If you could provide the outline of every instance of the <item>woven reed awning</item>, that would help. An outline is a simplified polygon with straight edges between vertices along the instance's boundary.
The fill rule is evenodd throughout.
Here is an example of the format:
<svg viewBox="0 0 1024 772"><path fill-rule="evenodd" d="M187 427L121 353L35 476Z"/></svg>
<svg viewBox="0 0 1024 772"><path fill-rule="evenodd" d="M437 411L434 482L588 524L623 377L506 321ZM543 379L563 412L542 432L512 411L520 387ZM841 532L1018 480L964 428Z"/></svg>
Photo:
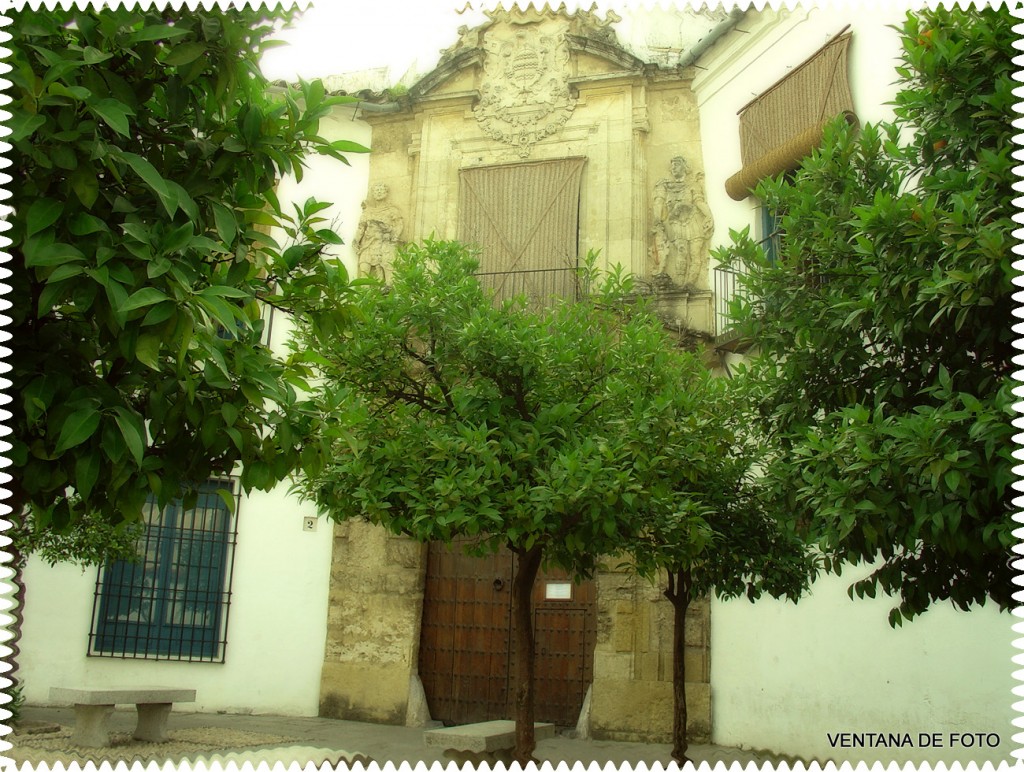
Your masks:
<svg viewBox="0 0 1024 772"><path fill-rule="evenodd" d="M851 33L845 32L835 37L814 55L768 89L740 111L740 133L742 169L726 181L726 192L735 200L744 200L760 180L794 168L821 143L825 126L839 116L844 116L850 124L857 124L848 79L848 52Z"/></svg>

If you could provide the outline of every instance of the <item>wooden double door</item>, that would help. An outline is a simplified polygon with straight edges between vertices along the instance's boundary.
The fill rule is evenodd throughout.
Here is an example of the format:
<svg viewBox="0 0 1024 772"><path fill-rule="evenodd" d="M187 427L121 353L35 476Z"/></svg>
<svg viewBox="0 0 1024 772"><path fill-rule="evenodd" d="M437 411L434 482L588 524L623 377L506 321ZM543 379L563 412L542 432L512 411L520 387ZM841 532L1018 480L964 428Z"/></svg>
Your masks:
<svg viewBox="0 0 1024 772"><path fill-rule="evenodd" d="M459 542L450 548L434 543L429 548L418 668L433 719L454 725L514 717L515 667L512 637L511 588L517 562L508 550L480 558L465 555ZM577 584L565 572L553 570L539 574L534 592L536 720L574 727L593 676L593 652L596 636L595 592L592 580Z"/></svg>

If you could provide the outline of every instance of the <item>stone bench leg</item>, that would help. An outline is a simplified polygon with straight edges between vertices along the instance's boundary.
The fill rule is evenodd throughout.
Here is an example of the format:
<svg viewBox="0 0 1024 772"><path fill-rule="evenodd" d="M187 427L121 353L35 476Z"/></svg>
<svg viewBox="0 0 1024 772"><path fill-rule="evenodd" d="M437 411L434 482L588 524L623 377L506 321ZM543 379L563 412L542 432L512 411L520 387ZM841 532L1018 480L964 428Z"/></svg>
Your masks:
<svg viewBox="0 0 1024 772"><path fill-rule="evenodd" d="M138 740L153 742L164 742L168 739L166 735L167 719L172 707L172 703L141 703L136 705L138 717L137 724L133 737Z"/></svg>
<svg viewBox="0 0 1024 772"><path fill-rule="evenodd" d="M81 746L99 748L109 747L108 719L114 709L114 705L90 705L76 704L74 708L75 712L75 724L71 742Z"/></svg>

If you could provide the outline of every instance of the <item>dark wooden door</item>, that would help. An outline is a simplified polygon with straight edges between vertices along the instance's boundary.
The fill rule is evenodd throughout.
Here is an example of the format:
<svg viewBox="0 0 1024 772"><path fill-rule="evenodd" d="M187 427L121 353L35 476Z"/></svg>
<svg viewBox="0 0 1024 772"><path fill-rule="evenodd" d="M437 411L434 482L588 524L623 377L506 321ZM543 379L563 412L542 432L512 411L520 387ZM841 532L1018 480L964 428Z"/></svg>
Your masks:
<svg viewBox="0 0 1024 772"><path fill-rule="evenodd" d="M459 543L449 549L433 543L429 550L422 623L419 668L432 718L453 725L513 717L514 665L510 645L511 587L515 566L514 556L508 550L483 558L465 556ZM536 634L536 719L564 726L574 726L592 677L592 658L596 633L593 582L575 583L562 571L547 571L539 575L534 594L534 623Z"/></svg>
<svg viewBox="0 0 1024 772"><path fill-rule="evenodd" d="M494 678L495 673L506 674L509 666L509 648L508 629L513 560L512 553L504 552L485 558L470 558L457 549L448 550L437 544L431 544L429 551L421 635L419 670L432 718L451 724L463 724L504 718L509 700L507 678Z"/></svg>
<svg viewBox="0 0 1024 772"><path fill-rule="evenodd" d="M551 722L561 726L575 726L589 685L593 679L593 652L596 641L596 610L594 582L577 583L564 571L552 569L539 575L533 596L536 657L535 672L537 720Z"/></svg>

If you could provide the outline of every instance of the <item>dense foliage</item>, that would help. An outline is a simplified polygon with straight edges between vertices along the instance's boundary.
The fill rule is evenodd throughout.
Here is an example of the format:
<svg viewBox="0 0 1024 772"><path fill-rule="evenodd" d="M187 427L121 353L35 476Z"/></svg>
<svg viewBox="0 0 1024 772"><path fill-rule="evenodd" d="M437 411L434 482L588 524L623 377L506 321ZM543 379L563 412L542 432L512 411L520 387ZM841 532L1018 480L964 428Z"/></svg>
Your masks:
<svg viewBox="0 0 1024 772"><path fill-rule="evenodd" d="M474 276L478 262L457 242L428 242L403 248L395 261L393 282L385 290L372 284L354 298L355 318L335 343L316 352L306 339L296 347L324 371L319 390L329 464L302 484L305 494L336 518L357 516L422 541L474 536L481 555L504 546L519 552L542 548L548 560L585 576L633 527L641 496L632 467L651 469L658 463L642 424L633 421L648 404L649 370L668 345L647 314L629 310L613 277L595 297L579 302L560 302L538 312L519 301L498 306Z"/></svg>
<svg viewBox="0 0 1024 772"><path fill-rule="evenodd" d="M776 504L819 540L837 573L844 562L875 564L870 576L851 587L851 594L875 596L877 589L900 597L889 618L894 626L947 599L963 610L991 599L1004 608L1010 603L1012 441L1011 318L1013 159L1013 18L1006 9L940 9L909 15L902 28L904 51L895 121L855 131L838 125L792 178L763 182L755 193L781 216L781 254L772 263L746 234L735 234L734 245L718 256L745 272L749 299L737 308L738 328L761 351L752 371L763 388L756 399L762 422L777 447L767 473Z"/></svg>
<svg viewBox="0 0 1024 772"><path fill-rule="evenodd" d="M50 543L61 534L84 538L66 557L99 561L105 556L94 527L121 528L139 518L147 495L167 502L241 466L243 488L268 489L298 466L311 419L297 407L304 371L270 352L264 323L268 308L303 312L316 328L329 330L344 319L344 308L322 303L324 292L340 298L348 281L342 266L322 255L338 238L317 215L325 205L313 201L284 212L273 191L283 174L301 177L304 155L313 152L344 160L343 152L366 150L353 142L329 142L318 135L318 123L338 100L326 97L319 81L272 94L258 68L259 56L279 19L262 10L22 9L13 14L11 136L13 168L12 323L12 503L22 551Z"/></svg>

